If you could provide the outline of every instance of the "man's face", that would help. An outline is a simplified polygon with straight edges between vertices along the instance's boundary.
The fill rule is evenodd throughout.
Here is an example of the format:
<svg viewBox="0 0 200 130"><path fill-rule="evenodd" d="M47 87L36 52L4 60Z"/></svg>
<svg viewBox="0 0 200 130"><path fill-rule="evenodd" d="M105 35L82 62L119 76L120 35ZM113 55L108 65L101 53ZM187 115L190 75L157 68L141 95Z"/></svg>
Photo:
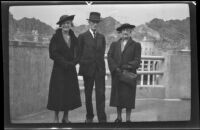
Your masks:
<svg viewBox="0 0 200 130"><path fill-rule="evenodd" d="M127 39L131 37L131 35L132 29L128 28L124 28L123 30L122 28L121 35L122 40L123 39Z"/></svg>
<svg viewBox="0 0 200 130"><path fill-rule="evenodd" d="M96 30L97 26L99 22L100 21L93 21L89 20L88 23L89 21L89 25L90 29L95 30Z"/></svg>

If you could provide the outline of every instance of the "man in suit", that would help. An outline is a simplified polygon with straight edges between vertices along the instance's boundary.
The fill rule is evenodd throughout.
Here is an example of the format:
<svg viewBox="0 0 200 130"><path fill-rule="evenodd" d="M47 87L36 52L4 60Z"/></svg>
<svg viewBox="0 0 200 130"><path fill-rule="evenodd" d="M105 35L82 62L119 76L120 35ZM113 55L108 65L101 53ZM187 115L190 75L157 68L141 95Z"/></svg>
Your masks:
<svg viewBox="0 0 200 130"><path fill-rule="evenodd" d="M100 21L100 13L96 12L91 12L90 15L89 19L87 19L89 24L89 30L79 35L78 39L79 43L79 62L80 66L79 71L79 75L83 76L85 90L86 108L87 112L86 117L86 123L90 123L93 122L94 115L93 111L92 98L92 94L94 83L95 85L96 105L98 121L101 122L106 122L105 103L105 63L104 58L106 43L104 35L100 34L97 30L97 25Z"/></svg>

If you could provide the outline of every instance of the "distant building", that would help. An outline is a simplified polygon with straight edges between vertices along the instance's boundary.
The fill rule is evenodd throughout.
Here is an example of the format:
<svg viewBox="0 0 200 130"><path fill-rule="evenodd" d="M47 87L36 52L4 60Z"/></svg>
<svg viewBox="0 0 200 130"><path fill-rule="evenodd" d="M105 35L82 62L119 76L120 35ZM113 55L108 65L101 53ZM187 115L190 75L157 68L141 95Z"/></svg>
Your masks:
<svg viewBox="0 0 200 130"><path fill-rule="evenodd" d="M38 30L32 30L33 40L34 42L38 42L38 36L39 38Z"/></svg>
<svg viewBox="0 0 200 130"><path fill-rule="evenodd" d="M146 37L144 37L143 40L139 41L141 43L142 51L142 55L147 55L152 56L150 55L155 56L159 56L163 54L163 51L156 47L155 42L153 39L149 39ZM162 44L161 42L160 44Z"/></svg>
<svg viewBox="0 0 200 130"><path fill-rule="evenodd" d="M146 38L146 36L145 36L142 41L140 41L142 49L142 55L155 55L156 50L154 44L154 42Z"/></svg>

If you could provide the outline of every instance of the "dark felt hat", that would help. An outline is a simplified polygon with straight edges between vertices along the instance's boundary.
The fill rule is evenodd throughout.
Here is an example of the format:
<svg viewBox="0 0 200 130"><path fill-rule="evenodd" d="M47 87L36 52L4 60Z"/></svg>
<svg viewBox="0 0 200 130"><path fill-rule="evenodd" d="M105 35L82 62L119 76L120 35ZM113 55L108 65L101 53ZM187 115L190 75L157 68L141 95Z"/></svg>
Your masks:
<svg viewBox="0 0 200 130"><path fill-rule="evenodd" d="M135 25L131 25L131 24L126 23L124 24L123 24L115 30L117 30L117 31L121 32L123 28L124 29L127 29L128 28L132 29L135 28Z"/></svg>
<svg viewBox="0 0 200 130"><path fill-rule="evenodd" d="M98 12L91 12L89 18L88 20L87 18L87 20L100 22L101 20L100 16L101 18L101 14Z"/></svg>
<svg viewBox="0 0 200 130"><path fill-rule="evenodd" d="M62 15L57 23L59 25L60 25L64 22L68 20L73 20L75 15Z"/></svg>

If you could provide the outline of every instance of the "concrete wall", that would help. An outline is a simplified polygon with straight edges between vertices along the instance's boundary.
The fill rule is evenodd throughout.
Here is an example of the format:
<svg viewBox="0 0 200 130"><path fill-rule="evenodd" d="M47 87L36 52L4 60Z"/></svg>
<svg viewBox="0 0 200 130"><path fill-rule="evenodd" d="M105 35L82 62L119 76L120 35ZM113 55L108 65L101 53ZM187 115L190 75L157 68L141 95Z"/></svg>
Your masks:
<svg viewBox="0 0 200 130"><path fill-rule="evenodd" d="M51 71L52 69L52 64L53 62L49 59L48 48L46 47L39 47L29 44L29 46L23 45L18 45L17 43L13 43L13 45L9 46L9 77L10 109L11 119L21 115L24 115L36 112L45 108L47 99L48 89Z"/></svg>
<svg viewBox="0 0 200 130"><path fill-rule="evenodd" d="M165 98L173 98L190 99L191 97L191 57L190 52L178 52L174 53L171 53L165 54L165 60L163 68L164 70L163 84L165 87Z"/></svg>
<svg viewBox="0 0 200 130"><path fill-rule="evenodd" d="M11 41L9 48L9 80L10 106L11 120L19 116L29 114L43 110L46 108L49 89L49 84L53 61L49 57L48 46L43 45L35 43L23 43ZM164 76L161 78L163 79L161 83L165 86L163 87L148 88L150 87L141 88L139 86L137 89L137 98L190 98L190 92L191 88L190 81L190 53L178 53L176 54L167 54L165 59L162 65L164 65L160 68L164 70ZM106 89L106 98L109 99L110 97L110 89ZM110 86L110 82L106 84ZM83 98L83 94L83 90L81 94ZM81 99L84 101L84 98Z"/></svg>

